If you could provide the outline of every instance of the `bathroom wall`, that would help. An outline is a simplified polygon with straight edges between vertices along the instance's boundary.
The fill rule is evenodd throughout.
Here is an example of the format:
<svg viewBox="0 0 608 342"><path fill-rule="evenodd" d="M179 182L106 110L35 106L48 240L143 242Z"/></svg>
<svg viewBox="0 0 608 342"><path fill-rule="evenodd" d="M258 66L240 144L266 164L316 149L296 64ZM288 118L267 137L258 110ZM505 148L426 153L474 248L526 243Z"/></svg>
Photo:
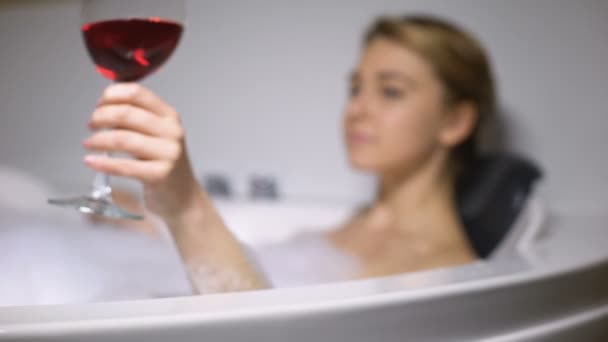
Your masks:
<svg viewBox="0 0 608 342"><path fill-rule="evenodd" d="M230 176L238 193L245 194L248 178L253 174L275 175L285 199L299 200L360 202L371 196L373 179L350 170L345 161L340 132L340 116L347 88L347 75L356 61L362 31L376 15L386 13L428 12L448 17L475 32L489 50L494 61L503 109L504 132L500 133L508 148L527 154L539 162L547 174L541 191L555 211L604 212L608 201L608 159L606 155L608 119L606 100L608 96L608 3L601 0L516 0L508 1L462 0L443 1L417 0L350 1L220 0L216 1L190 1L185 37L170 62L144 83L179 109L188 133L188 144L199 175L216 172ZM0 164L16 166L47 180L64 193L84 189L92 175L82 164L81 140L86 136L86 123L91 109L107 82L94 72L83 46L79 29L78 1L2 0L0 6ZM121 179L124 186L134 185Z"/></svg>

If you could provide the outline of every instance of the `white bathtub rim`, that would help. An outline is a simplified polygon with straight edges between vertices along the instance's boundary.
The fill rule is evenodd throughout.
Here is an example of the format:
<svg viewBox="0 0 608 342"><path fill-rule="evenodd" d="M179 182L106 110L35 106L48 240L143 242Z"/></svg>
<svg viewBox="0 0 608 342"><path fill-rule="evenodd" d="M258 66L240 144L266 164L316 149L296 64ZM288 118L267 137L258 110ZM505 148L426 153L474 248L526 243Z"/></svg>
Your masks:
<svg viewBox="0 0 608 342"><path fill-rule="evenodd" d="M392 290L387 292L364 294L351 297L305 303L289 304L267 304L260 306L256 304L251 307L239 309L230 308L226 311L204 311L176 312L146 315L143 308L140 316L126 316L111 318L93 318L80 320L0 324L0 339L21 336L43 336L68 332L82 332L94 330L104 330L123 327L130 329L140 329L152 326L156 327L193 324L202 325L233 321L254 320L278 317L316 314L334 311L351 311L386 305L397 305L437 298L461 295L471 292L497 289L550 279L608 264L607 260L600 258L585 263L575 262L568 265L549 265L548 267L534 270L526 270L479 279L473 279L426 288L407 290ZM206 301L204 297L182 297L135 301L131 301L77 305L54 305L50 307L78 310L85 310L89 307L98 307L124 304L135 305L144 301L175 301L171 306L179 306L179 301ZM209 295L213 296L242 295L246 296L259 294L264 291L253 291L246 293ZM284 293L300 289L274 290L277 297L287 298ZM3 311L28 310L28 307L13 307ZM354 282L381 282L387 279L373 279ZM330 288L336 284L313 286ZM43 306L35 308L44 310ZM0 308L1 314L4 308ZM394 278L399 276L386 277Z"/></svg>

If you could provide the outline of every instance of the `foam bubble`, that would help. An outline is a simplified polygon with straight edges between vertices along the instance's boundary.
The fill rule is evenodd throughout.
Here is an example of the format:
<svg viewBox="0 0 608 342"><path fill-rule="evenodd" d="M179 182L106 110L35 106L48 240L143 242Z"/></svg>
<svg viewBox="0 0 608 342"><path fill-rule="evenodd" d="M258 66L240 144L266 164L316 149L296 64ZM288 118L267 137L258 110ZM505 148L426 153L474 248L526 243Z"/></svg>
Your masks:
<svg viewBox="0 0 608 342"><path fill-rule="evenodd" d="M337 249L319 232L312 233L302 233L280 243L252 246L251 249L261 268L275 287L289 287L300 286L352 279L358 269L358 260L354 257L346 255Z"/></svg>
<svg viewBox="0 0 608 342"><path fill-rule="evenodd" d="M51 223L33 219L2 217L0 221L0 274L3 278L0 282L0 305L57 304L184 295L191 293L190 285L178 256L172 246L162 239L150 237L140 233L107 227L97 227Z"/></svg>

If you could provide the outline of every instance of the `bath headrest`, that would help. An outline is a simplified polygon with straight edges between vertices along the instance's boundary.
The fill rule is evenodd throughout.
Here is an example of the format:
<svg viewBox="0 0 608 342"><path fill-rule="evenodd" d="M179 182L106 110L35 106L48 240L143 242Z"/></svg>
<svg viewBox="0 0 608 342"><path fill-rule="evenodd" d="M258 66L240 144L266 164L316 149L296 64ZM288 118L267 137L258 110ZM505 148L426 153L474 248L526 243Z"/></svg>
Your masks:
<svg viewBox="0 0 608 342"><path fill-rule="evenodd" d="M541 170L530 161L512 154L499 153L485 155L479 158L462 174L457 183L456 192L459 213L466 231L473 246L480 257L485 258L494 250L510 230L524 205L529 194L534 184L541 176Z"/></svg>

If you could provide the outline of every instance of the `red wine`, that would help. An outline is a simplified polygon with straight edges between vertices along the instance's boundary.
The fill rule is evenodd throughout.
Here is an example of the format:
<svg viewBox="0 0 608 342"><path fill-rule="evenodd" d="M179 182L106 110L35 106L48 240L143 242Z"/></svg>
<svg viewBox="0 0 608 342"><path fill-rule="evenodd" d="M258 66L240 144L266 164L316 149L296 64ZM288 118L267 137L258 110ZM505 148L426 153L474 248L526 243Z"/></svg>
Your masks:
<svg viewBox="0 0 608 342"><path fill-rule="evenodd" d="M125 82L139 80L161 66L169 57L177 45L183 29L180 24L155 18L148 19L126 19L103 21L86 24L82 26L83 33L88 51L96 66L99 73L112 80Z"/></svg>

